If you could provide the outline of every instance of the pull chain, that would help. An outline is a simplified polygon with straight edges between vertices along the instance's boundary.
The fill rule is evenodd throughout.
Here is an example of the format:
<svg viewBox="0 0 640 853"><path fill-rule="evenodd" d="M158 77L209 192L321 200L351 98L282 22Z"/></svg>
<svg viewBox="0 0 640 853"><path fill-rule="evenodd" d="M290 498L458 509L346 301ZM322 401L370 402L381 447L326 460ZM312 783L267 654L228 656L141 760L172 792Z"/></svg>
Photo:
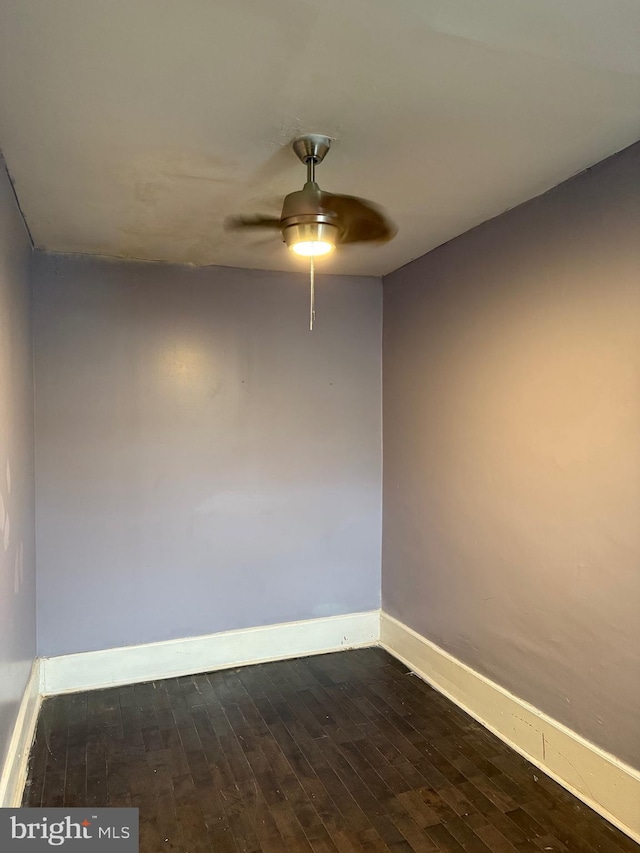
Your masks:
<svg viewBox="0 0 640 853"><path fill-rule="evenodd" d="M313 330L315 318L315 268L313 254L310 257L310 306L309 329ZM316 159L313 155L306 159L307 171L307 182L315 182L315 173Z"/></svg>
<svg viewBox="0 0 640 853"><path fill-rule="evenodd" d="M309 329L313 331L315 316L315 268L313 255L310 258L310 306Z"/></svg>

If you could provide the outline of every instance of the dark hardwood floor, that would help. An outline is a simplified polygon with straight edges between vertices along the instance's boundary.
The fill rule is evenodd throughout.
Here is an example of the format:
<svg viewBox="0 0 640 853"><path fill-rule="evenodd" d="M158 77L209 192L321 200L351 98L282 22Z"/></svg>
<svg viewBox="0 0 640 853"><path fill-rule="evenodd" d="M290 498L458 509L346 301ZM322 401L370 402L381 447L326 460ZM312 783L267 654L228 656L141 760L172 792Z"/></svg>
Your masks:
<svg viewBox="0 0 640 853"><path fill-rule="evenodd" d="M640 848L380 649L364 649L98 691L53 697L44 703L31 759L24 804L31 806L139 806L142 852L235 853L242 851L344 851L512 853L566 851L581 853L636 851Z"/></svg>

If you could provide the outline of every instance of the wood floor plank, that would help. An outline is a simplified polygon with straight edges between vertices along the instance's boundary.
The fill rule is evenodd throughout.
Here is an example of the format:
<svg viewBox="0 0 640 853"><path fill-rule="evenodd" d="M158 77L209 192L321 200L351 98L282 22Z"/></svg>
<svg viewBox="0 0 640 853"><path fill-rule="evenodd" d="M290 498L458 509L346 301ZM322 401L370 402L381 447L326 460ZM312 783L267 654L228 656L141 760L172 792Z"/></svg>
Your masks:
<svg viewBox="0 0 640 853"><path fill-rule="evenodd" d="M30 758L24 804L31 806L134 806L140 809L140 853L385 853L542 853L640 853L640 848L379 648L348 651L50 698L44 701Z"/></svg>

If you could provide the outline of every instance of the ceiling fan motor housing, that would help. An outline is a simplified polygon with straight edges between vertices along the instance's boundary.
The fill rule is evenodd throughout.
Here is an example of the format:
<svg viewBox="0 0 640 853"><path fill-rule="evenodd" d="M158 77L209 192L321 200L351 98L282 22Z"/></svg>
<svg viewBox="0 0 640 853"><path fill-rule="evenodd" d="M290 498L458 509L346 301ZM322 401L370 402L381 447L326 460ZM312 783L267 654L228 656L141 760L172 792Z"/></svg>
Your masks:
<svg viewBox="0 0 640 853"><path fill-rule="evenodd" d="M340 231L336 214L323 208L322 199L322 192L316 182L307 182L302 190L287 195L284 202L280 221L284 242L289 246L301 241L319 241L328 242L334 245L338 242Z"/></svg>

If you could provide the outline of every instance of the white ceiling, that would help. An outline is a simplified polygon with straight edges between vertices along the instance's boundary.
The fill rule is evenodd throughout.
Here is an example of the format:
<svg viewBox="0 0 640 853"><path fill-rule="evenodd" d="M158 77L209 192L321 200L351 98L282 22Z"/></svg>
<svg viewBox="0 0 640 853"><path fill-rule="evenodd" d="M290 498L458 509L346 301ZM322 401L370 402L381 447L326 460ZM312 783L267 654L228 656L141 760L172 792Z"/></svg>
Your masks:
<svg viewBox="0 0 640 853"><path fill-rule="evenodd" d="M307 131L326 133L337 140L317 176L323 189L368 197L383 205L401 229L387 247L345 247L324 263L325 271L383 275L473 226L537 194L640 138L640 2L633 0L241 0L2 0L0 7L0 142L36 246L49 250L270 269L299 268L276 235L225 233L222 222L229 213L279 213L282 195L301 187L305 172L286 145L294 136Z"/></svg>

